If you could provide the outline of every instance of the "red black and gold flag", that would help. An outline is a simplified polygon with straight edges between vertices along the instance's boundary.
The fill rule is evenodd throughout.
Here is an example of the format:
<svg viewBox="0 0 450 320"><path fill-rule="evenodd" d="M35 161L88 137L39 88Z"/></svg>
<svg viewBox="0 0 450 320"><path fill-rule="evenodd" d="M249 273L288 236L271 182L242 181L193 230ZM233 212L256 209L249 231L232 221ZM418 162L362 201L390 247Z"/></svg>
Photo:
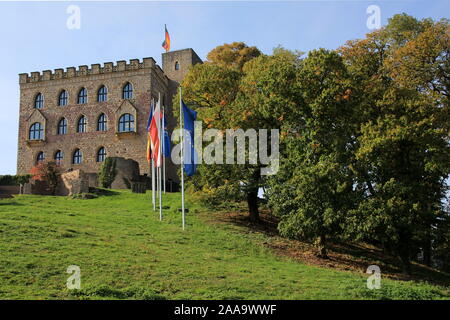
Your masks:
<svg viewBox="0 0 450 320"><path fill-rule="evenodd" d="M162 46L166 51L166 52L170 51L170 38L169 33L165 24L165 39L163 43L162 42Z"/></svg>

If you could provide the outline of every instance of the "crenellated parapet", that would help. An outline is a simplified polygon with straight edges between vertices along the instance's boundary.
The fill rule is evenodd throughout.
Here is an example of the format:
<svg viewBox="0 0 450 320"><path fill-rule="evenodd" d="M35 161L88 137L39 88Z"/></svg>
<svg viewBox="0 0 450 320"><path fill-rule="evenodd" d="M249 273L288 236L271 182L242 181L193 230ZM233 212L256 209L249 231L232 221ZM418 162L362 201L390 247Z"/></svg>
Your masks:
<svg viewBox="0 0 450 320"><path fill-rule="evenodd" d="M125 60L117 61L115 65L113 62L107 62L102 65L100 64L92 64L90 68L86 65L79 66L77 70L75 67L69 67L65 70L60 68L53 71L47 70L40 72L23 73L19 74L19 82L20 84L63 79L68 79L77 77L81 77L93 75L106 74L116 72L130 71L151 68L155 68L158 73L163 73L160 67L158 66L153 58L143 58L141 62L139 59L131 59L128 64Z"/></svg>

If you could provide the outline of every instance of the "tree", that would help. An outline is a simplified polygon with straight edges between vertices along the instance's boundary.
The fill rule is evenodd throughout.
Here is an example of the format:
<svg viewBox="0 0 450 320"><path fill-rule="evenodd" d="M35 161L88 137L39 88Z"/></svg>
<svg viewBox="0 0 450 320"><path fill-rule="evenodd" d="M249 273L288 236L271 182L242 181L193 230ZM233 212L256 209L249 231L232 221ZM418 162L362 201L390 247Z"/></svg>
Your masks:
<svg viewBox="0 0 450 320"><path fill-rule="evenodd" d="M295 81L295 70L298 57L280 49L272 56L260 55L254 59L255 54L250 55L246 54L246 50L235 52L231 55L217 54L228 50L231 46L225 45L226 50L222 47L214 49L208 57L212 60L208 64L198 65L191 69L183 81L183 99L198 112L198 118L202 120L204 128L216 128L222 136L227 129L238 129L247 130L263 128L267 129L280 128L283 113L289 113L283 110L283 103L292 99L292 95L284 96L287 91ZM250 220L255 221L259 220L258 197L258 190L265 182L260 173L261 165L248 163L229 165L205 165L199 166L198 175L191 180L197 190L216 198L220 194L224 196L227 201L237 201L245 199L248 205ZM275 105L278 111L271 112ZM245 155L248 160L248 147ZM250 145L247 140L246 146ZM225 144L225 138L222 143Z"/></svg>
<svg viewBox="0 0 450 320"><path fill-rule="evenodd" d="M387 59L386 64L389 73L401 86L419 91L428 95L432 95L448 108L449 108L448 102L450 98L450 29L449 20L444 19L438 22L429 24L428 20L423 29L423 31L400 47Z"/></svg>
<svg viewBox="0 0 450 320"><path fill-rule="evenodd" d="M319 256L327 258L327 245L330 240L340 238L343 234L343 225L346 212L354 206L356 196L352 187L353 183L350 165L354 129L353 122L354 107L348 73L341 57L335 52L320 49L310 52L307 58L303 60L296 76L297 86L302 103L300 107L290 109L291 116L285 120L286 136L279 175L271 178L269 190L269 203L274 213L281 218L279 229L282 235L312 241L317 245Z"/></svg>
<svg viewBox="0 0 450 320"><path fill-rule="evenodd" d="M42 181L46 183L48 187L51 194L54 195L56 194L56 190L59 182L60 170L60 166L51 160L50 162L41 162L34 166L31 170L32 179L36 181Z"/></svg>
<svg viewBox="0 0 450 320"><path fill-rule="evenodd" d="M16 180L20 187L20 194L23 194L24 190L24 184L29 183L29 182L32 177L32 175L28 174L24 174L26 175L16 175Z"/></svg>
<svg viewBox="0 0 450 320"><path fill-rule="evenodd" d="M221 67L234 69L239 71L243 69L244 64L252 59L261 55L261 52L254 46L250 47L242 42L234 42L230 44L225 44L217 47L209 52L207 56L208 62Z"/></svg>
<svg viewBox="0 0 450 320"><path fill-rule="evenodd" d="M435 90L426 85L432 83L440 88L445 88L440 83L446 83L439 72L434 72L445 65L445 61L439 58L445 50L437 53L436 47L448 47L448 40L436 39L439 44L424 39L430 39L430 34L441 34L439 24L430 27L430 20L414 21L409 16L399 15L390 20L395 24L368 35L366 39L350 42L340 50L351 74L356 98L358 102L359 125L354 162L352 166L356 177L356 184L365 188L364 200L358 203L358 208L349 212L347 223L349 230L353 229L353 235L356 239L376 241L400 258L404 273L411 273L410 263L411 257L420 250L430 251L432 226L437 224L437 212L442 209L441 201L445 191L445 180L450 170L450 155L448 145L448 110L445 95L437 96ZM438 29L431 33L432 28Z"/></svg>
<svg viewBox="0 0 450 320"><path fill-rule="evenodd" d="M116 165L116 160L109 157L107 157L103 163L100 170L99 177L99 181L102 187L107 188L111 188L111 186L117 174Z"/></svg>

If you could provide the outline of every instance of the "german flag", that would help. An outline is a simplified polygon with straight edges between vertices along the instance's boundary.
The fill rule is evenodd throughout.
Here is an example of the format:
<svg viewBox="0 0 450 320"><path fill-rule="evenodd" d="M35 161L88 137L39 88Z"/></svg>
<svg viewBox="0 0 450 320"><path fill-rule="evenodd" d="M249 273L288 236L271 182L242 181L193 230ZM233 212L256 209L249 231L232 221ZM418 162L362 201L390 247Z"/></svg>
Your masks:
<svg viewBox="0 0 450 320"><path fill-rule="evenodd" d="M162 46L166 51L166 52L170 51L170 38L166 25L165 26L165 39L163 43L162 42Z"/></svg>

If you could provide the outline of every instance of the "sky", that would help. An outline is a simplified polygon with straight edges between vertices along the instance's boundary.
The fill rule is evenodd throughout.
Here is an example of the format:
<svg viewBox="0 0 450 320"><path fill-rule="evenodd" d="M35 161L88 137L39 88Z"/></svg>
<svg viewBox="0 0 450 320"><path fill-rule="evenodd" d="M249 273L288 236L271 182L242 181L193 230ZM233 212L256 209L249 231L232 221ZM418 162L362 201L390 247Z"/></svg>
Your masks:
<svg viewBox="0 0 450 320"><path fill-rule="evenodd" d="M324 1L320 0L262 1L155 1L44 1L0 1L0 37L2 45L0 51L0 174L16 174L19 100L18 74L45 70L148 57L153 57L160 65L162 49L161 44L164 39L164 24L166 24L171 37L171 50L193 48L201 58L205 59L208 52L219 45L236 41L243 41L249 45L256 46L265 53L271 53L274 48L280 45L288 49L307 52L319 48L335 49L349 40L363 37L369 30L366 23L370 15L366 13L368 6L376 5L380 8L381 24L385 25L388 18L395 14L404 12L418 18L450 18L450 0L409 0L385 1L346 0ZM71 15L66 11L71 4L80 7L80 29L68 29L67 22Z"/></svg>

